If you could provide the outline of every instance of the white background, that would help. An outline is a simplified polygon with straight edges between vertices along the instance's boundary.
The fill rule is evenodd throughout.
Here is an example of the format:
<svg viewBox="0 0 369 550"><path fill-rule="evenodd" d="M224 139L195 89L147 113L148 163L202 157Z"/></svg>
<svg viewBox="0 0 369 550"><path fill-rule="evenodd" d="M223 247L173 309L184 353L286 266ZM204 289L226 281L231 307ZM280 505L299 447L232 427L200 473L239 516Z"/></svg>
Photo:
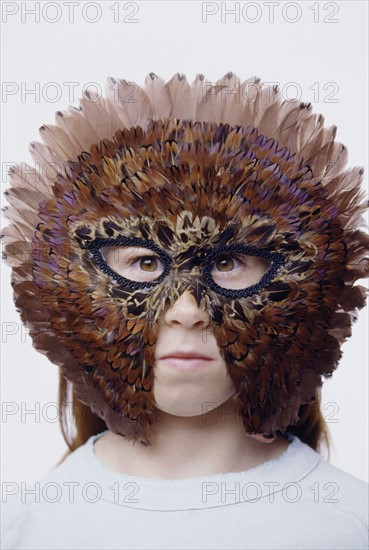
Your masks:
<svg viewBox="0 0 369 550"><path fill-rule="evenodd" d="M35 2L2 2L3 91L2 102L3 125L1 192L8 187L4 163L31 162L27 149L30 141L40 139L37 130L43 123L54 124L54 113L71 103L77 105L83 89L91 82L98 83L103 89L106 77L124 78L142 85L145 76L152 71L168 80L176 72L184 72L191 82L199 72L213 82L230 70L237 73L242 80L257 74L264 82L280 83L286 99L297 97L313 104L313 111L324 114L327 126L338 125L337 139L349 147L349 166L361 165L367 170L368 133L367 36L368 2L275 2L273 21L271 2L208 3L207 7L201 2L103 2L75 2L73 18L69 2L40 2L38 10ZM27 482L38 479L54 466L66 449L56 417L58 368L33 348L13 304L10 282L10 269L2 264L2 367L1 372L3 411L14 403L14 414L2 416L2 475L4 481ZM338 369L323 387L322 406L333 441L331 463L363 480L368 478L368 313L365 307L353 329L353 335L342 347L344 354ZM240 20L224 10L237 8L238 3ZM25 409L36 409L40 414L21 416ZM40 14L39 22L27 11L36 9ZM70 97L67 82L77 83ZM205 18L205 9L216 13ZM7 204L2 194L2 206ZM53 101L58 90L59 98Z"/></svg>

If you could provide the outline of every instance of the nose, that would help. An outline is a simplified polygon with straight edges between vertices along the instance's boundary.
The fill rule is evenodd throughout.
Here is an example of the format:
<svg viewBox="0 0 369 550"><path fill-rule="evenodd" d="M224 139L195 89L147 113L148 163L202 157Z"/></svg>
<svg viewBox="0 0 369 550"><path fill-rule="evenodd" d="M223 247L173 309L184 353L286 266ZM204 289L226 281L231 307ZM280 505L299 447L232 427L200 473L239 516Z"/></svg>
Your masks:
<svg viewBox="0 0 369 550"><path fill-rule="evenodd" d="M187 290L186 290L164 314L164 321L170 325L181 325L188 329L195 327L204 328L210 323L210 315L205 311L200 309L197 304L194 296Z"/></svg>

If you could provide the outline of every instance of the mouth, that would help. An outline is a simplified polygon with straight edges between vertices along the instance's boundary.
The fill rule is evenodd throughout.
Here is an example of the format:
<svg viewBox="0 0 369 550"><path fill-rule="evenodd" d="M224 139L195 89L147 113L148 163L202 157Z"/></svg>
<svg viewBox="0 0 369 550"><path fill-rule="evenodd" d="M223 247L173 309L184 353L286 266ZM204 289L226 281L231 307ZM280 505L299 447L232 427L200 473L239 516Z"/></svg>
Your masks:
<svg viewBox="0 0 369 550"><path fill-rule="evenodd" d="M168 354L159 358L162 360L167 359L173 359L194 360L203 360L208 361L212 360L212 358L198 353L194 351L184 352L177 351Z"/></svg>
<svg viewBox="0 0 369 550"><path fill-rule="evenodd" d="M160 363L161 363L170 368L175 368L176 370L191 371L195 371L203 369L210 364L213 360L212 358L199 354L195 352L173 352L173 354L164 356L159 359Z"/></svg>

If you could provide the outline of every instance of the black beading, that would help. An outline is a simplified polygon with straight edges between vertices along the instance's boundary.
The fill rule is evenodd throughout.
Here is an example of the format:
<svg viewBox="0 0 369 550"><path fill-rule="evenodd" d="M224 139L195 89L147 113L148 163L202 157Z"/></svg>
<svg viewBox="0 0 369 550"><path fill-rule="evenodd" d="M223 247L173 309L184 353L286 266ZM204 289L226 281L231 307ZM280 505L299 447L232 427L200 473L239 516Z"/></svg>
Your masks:
<svg viewBox="0 0 369 550"><path fill-rule="evenodd" d="M214 248L209 254L207 252L203 253L204 259L204 266L202 276L206 284L214 291L229 298L234 298L249 297L263 290L270 282L276 274L286 262L286 258L282 254L240 243L229 244ZM120 237L108 239L98 238L82 247L88 249L99 267L102 271L112 277L117 283L134 290L153 287L161 283L169 273L172 263L172 259L168 253L151 241L135 237L118 236ZM106 263L100 250L103 246L111 246L114 245L135 245L141 247L149 248L156 252L163 259L165 266L163 273L156 280L148 282L143 282L133 281L118 274ZM233 290L224 288L215 283L211 275L211 269L213 260L218 257L233 252L235 252L258 256L272 261L272 265L263 276L259 282L244 289Z"/></svg>
<svg viewBox="0 0 369 550"><path fill-rule="evenodd" d="M216 292L227 297L234 298L249 297L259 292L265 288L279 270L285 263L286 259L282 254L275 252L271 252L267 250L261 250L246 244L238 243L230 245L224 245L214 249L206 259L203 275L205 282ZM233 290L224 288L215 283L211 276L211 263L213 259L224 254L232 252L239 252L257 256L272 260L272 264L259 282L244 289Z"/></svg>
<svg viewBox="0 0 369 550"><path fill-rule="evenodd" d="M153 242L134 237L119 236L121 237L109 239L100 238L88 243L85 247L89 250L92 256L101 270L112 277L117 283L134 290L153 287L160 283L170 272L171 260L170 256ZM100 250L103 246L111 246L114 245L134 245L151 249L158 253L162 258L165 264L165 268L162 274L155 281L149 282L139 282L128 279L116 273L105 261Z"/></svg>

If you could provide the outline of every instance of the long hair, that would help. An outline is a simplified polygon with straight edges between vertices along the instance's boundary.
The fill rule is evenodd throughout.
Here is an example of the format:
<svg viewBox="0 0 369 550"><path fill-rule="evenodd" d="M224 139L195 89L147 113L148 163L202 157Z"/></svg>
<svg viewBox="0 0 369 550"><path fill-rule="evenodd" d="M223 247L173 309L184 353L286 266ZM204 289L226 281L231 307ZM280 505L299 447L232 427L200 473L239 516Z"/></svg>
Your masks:
<svg viewBox="0 0 369 550"><path fill-rule="evenodd" d="M70 455L87 441L91 436L96 435L108 429L104 420L92 412L90 408L78 400L73 390L73 385L65 379L60 370L59 381L59 390L58 401L59 421L63 437L68 447L68 448L56 466L58 466ZM330 436L327 426L320 410L321 398L321 391L319 387L317 391L317 397L315 401L310 404L305 404L300 406L299 413L300 420L297 424L289 426L286 431L297 436L301 441L323 455L325 444L327 452L327 458L329 461L330 451ZM71 428L75 428L75 432L71 433Z"/></svg>

